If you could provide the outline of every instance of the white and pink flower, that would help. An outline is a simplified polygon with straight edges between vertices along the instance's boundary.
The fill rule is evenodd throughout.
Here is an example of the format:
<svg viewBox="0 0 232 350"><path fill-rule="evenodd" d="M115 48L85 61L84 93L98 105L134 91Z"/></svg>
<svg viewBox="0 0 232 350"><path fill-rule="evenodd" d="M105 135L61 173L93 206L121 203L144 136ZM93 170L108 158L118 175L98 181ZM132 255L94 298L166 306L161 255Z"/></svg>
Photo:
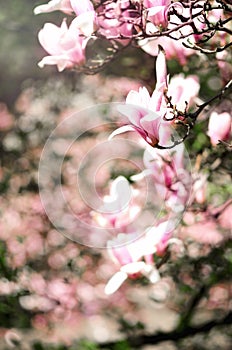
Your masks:
<svg viewBox="0 0 232 350"><path fill-rule="evenodd" d="M114 274L108 282L105 288L105 294L113 294L123 283L128 277L135 278L143 275L149 279L151 283L156 283L160 278L159 273L154 264L153 257L153 253L161 256L165 253L169 243L171 242L172 233L174 229L174 224L170 222L165 221L147 230L142 237L138 238L136 233L128 234L121 233L114 239L108 242L107 246L108 252L111 258L119 268L119 271Z"/></svg>
<svg viewBox="0 0 232 350"><path fill-rule="evenodd" d="M170 150L160 150L147 146L145 151L143 160L146 169L141 173L132 177L133 181L138 181L144 177L149 176L153 179L157 194L164 200L165 206L168 210L177 213L182 212L186 206L190 197L192 181L190 172L186 168L187 161L185 158L184 147L183 142Z"/></svg>
<svg viewBox="0 0 232 350"><path fill-rule="evenodd" d="M85 59L85 51L86 41L81 34L79 29L76 27L75 22L72 22L69 29L65 20L62 21L61 28L51 23L46 23L43 29L40 31L38 36L40 43L43 47L49 54L49 56L45 56L38 64L41 68L47 65L57 65L58 70L62 71L66 68L72 68L80 65L84 63Z"/></svg>
<svg viewBox="0 0 232 350"><path fill-rule="evenodd" d="M174 113L173 109L168 105L167 96L171 97L171 101L175 108L175 115L177 111L185 112L186 108L191 106L197 95L199 90L199 85L198 78L192 75L185 79L182 74L173 78L172 78L169 85L167 76L166 59L163 49L161 47L156 61L156 86L151 96L145 87L139 89L139 91L130 91L126 99L125 105L119 105L118 110L128 118L129 122L116 130L110 135L110 138L122 133L129 131L137 131L147 143L153 147L155 147L159 144L161 146L166 147L172 144L171 137L174 132L175 125L173 121Z"/></svg>
<svg viewBox="0 0 232 350"><path fill-rule="evenodd" d="M211 143L214 147L218 144L219 140L225 141L229 139L231 133L232 127L232 119L231 114L227 113L228 112L218 113L214 111L214 112L211 113L209 120L208 128L208 132L207 133L210 138Z"/></svg>
<svg viewBox="0 0 232 350"><path fill-rule="evenodd" d="M91 214L94 220L102 227L111 227L115 228L124 229L132 222L141 210L139 205L135 202L136 192L129 183L127 179L123 176L119 176L111 183L109 195L105 196L103 199L103 205L96 211L92 211Z"/></svg>
<svg viewBox="0 0 232 350"><path fill-rule="evenodd" d="M165 54L163 50L161 49L157 58L156 65L157 80L156 87L151 97L145 87L139 89L139 91L130 91L126 99L126 104L118 107L119 111L128 118L129 122L128 124L121 127L114 131L110 136L110 138L122 133L129 131L137 131L147 143L154 147L158 144L163 145L167 145L168 142L172 133L172 127L170 122L164 120L164 117L168 112L165 100L165 93L167 90L167 74Z"/></svg>
<svg viewBox="0 0 232 350"><path fill-rule="evenodd" d="M155 26L159 27L166 28L168 24L168 12L171 2L170 0L143 0L143 4L146 9L147 13L147 19L152 22Z"/></svg>

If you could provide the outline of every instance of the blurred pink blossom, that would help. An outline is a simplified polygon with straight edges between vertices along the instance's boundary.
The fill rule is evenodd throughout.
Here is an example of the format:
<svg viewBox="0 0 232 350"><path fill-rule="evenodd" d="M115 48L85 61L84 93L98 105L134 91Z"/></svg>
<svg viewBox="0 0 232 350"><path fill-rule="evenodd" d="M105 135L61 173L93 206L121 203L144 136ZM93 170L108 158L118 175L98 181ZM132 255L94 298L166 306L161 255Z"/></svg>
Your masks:
<svg viewBox="0 0 232 350"><path fill-rule="evenodd" d="M44 295L46 291L47 285L45 280L43 276L39 273L31 273L29 279L27 287L29 290L39 295Z"/></svg>
<svg viewBox="0 0 232 350"><path fill-rule="evenodd" d="M82 36L74 21L71 24L69 29L65 20L62 21L61 28L51 23L46 23L39 33L38 36L40 43L43 47L50 55L43 58L38 64L41 69L45 65L57 65L59 71L62 71L66 68L71 68L84 63L85 59L85 48L86 42Z"/></svg>
<svg viewBox="0 0 232 350"><path fill-rule="evenodd" d="M38 294L34 294L32 295L28 295L19 297L19 300L20 304L24 309L29 310L35 311L39 310L45 312L49 311L53 309L55 305L55 302L46 297L37 295Z"/></svg>
<svg viewBox="0 0 232 350"><path fill-rule="evenodd" d="M192 239L197 242L203 244L212 245L216 245L222 242L224 238L218 229L218 226L215 220L211 216L211 218L207 216L207 213L201 213L197 216L192 213L187 212L184 217L184 221L187 226L180 227L180 237L183 239L187 237Z"/></svg>
<svg viewBox="0 0 232 350"><path fill-rule="evenodd" d="M220 140L224 141L229 139L231 132L232 118L230 114L226 112L222 113L218 113L214 111L214 112L211 113L209 120L208 128L208 132L207 133L210 138L211 143L214 147L215 146L217 145L219 140Z"/></svg>
<svg viewBox="0 0 232 350"><path fill-rule="evenodd" d="M13 125L13 117L11 113L9 112L7 107L5 103L0 102L0 131L2 131L9 130Z"/></svg>
<svg viewBox="0 0 232 350"><path fill-rule="evenodd" d="M46 294L50 299L58 301L59 303L69 309L70 309L74 308L77 304L78 300L77 299L76 291L76 287L75 283L65 283L65 281L59 278L58 278L48 281Z"/></svg>
<svg viewBox="0 0 232 350"><path fill-rule="evenodd" d="M198 173L193 175L194 179L193 186L193 201L194 199L197 203L202 204L206 201L207 182L207 175L202 173Z"/></svg>
<svg viewBox="0 0 232 350"><path fill-rule="evenodd" d="M24 242L25 250L29 258L31 258L31 259L41 255L44 253L44 242L42 236L37 232L35 232L31 231L30 233L29 231Z"/></svg>

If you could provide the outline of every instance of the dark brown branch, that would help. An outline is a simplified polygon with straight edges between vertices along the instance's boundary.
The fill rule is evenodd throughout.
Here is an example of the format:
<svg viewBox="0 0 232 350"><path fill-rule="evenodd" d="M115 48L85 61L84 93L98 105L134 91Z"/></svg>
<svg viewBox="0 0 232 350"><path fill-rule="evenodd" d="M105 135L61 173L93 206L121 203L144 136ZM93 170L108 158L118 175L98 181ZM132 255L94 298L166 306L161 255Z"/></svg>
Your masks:
<svg viewBox="0 0 232 350"><path fill-rule="evenodd" d="M205 49L201 47L196 44L191 44L189 45L185 43L183 43L183 46L187 47L185 48L189 48L202 52L200 53L209 54L215 54L215 53L223 51L231 46L232 46L232 42L229 43L223 46L215 48L214 50Z"/></svg>
<svg viewBox="0 0 232 350"><path fill-rule="evenodd" d="M220 92L220 93L216 95L209 100L199 106L198 107L197 111L193 112L195 113L191 113L188 115L192 120L196 120L199 115L205 108L206 107L211 103L218 99L220 100L225 94L231 92L232 90L232 80L230 80L226 85Z"/></svg>

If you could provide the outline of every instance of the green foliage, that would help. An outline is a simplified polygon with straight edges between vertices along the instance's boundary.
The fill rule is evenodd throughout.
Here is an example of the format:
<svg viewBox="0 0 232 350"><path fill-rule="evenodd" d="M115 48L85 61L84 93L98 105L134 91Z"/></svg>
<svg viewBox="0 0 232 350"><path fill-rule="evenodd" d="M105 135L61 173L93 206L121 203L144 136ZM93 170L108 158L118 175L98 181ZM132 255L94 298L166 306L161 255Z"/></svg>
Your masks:
<svg viewBox="0 0 232 350"><path fill-rule="evenodd" d="M7 280L11 280L15 278L16 276L16 271L11 269L8 265L7 262L7 251L6 246L4 242L0 241L0 277L3 277L9 279ZM0 216L1 218L1 214L0 212Z"/></svg>
<svg viewBox="0 0 232 350"><path fill-rule="evenodd" d="M31 314L20 306L19 301L18 295L9 295L7 296L0 296L0 327L9 328L30 328Z"/></svg>

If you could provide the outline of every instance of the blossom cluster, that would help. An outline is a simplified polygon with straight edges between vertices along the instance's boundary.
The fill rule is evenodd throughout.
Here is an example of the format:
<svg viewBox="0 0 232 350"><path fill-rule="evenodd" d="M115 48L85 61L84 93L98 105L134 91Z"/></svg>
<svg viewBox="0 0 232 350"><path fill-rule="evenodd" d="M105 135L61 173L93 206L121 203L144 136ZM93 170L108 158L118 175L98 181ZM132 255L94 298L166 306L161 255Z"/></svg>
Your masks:
<svg viewBox="0 0 232 350"><path fill-rule="evenodd" d="M105 228L112 227L117 230L118 235L107 242L107 249L112 259L118 266L118 270L106 285L105 292L112 295L128 277L134 278L144 275L152 282L157 282L160 278L158 269L154 262L155 258L164 256L173 242L181 247L181 242L175 238L175 228L187 206L194 201L201 204L205 202L206 194L206 175L191 173L191 169L187 168L183 142L195 120L194 108L199 100L200 83L198 75L192 74L186 76L182 73L169 78L166 59L176 57L181 65L185 66L190 56L204 49L200 44L207 42L205 35L210 34L210 44L212 51L215 47L226 48L228 43L229 23L227 9L222 3L209 3L206 11L205 1L197 1L193 4L167 0L155 0L133 1L125 0L92 2L88 0L81 1L69 0L52 0L48 3L36 7L34 11L37 14L59 10L67 14L70 18L64 19L60 27L48 22L39 33L39 41L49 55L45 57L39 62L39 66L50 65L57 65L59 71L72 68L88 68L94 72L94 67L87 62L97 60L97 57L89 58L87 54L88 47L97 40L106 40L108 44L107 53L116 52L134 43L151 55L156 56L156 86L151 95L145 87L140 87L138 91L132 90L128 93L125 104L118 105L118 111L122 118L118 128L109 135L110 140L123 133L132 132L136 133L144 150L144 171L131 177L131 185L125 177L121 176L112 181L109 195L105 197L104 204L98 211L94 209L90 214L91 224L96 223ZM142 236L134 229L128 231L128 226L139 214L142 209L137 199L140 195L136 191L133 186L145 178L151 179L154 188L164 203L163 216L145 230ZM211 112L208 129L208 135L213 146L219 142L228 140L231 134L231 114L220 110ZM227 62L229 56L223 51L223 59L218 59L217 63L223 80L225 72L229 72L228 81L232 74ZM219 28L218 32L213 33L214 28ZM125 206L125 201L131 204ZM217 58L221 57L218 51Z"/></svg>
<svg viewBox="0 0 232 350"><path fill-rule="evenodd" d="M72 0L52 0L45 4L37 6L34 10L35 14L50 12L60 10L71 18L71 22L65 18L60 27L51 23L46 23L44 27L39 33L39 40L44 49L48 52L49 56L44 57L39 63L40 68L46 65L57 65L59 71L69 68L82 69L90 72L105 64L104 59L107 63L122 47L126 47L134 42L146 52L155 57L158 53L158 45L163 45L168 59L174 57L178 59L181 65L185 65L189 56L193 55L196 51L202 49L197 43L205 42L208 34L207 42L211 38L210 45L211 49L219 46L223 49L229 45L230 22L227 17L229 11L224 3L216 2L208 3L206 8L205 1L199 0L193 4L167 0L153 0L135 1L123 0L101 1L96 4L89 0L78 1ZM88 57L87 49L96 39L107 40L108 48L103 56L98 52L99 57Z"/></svg>

